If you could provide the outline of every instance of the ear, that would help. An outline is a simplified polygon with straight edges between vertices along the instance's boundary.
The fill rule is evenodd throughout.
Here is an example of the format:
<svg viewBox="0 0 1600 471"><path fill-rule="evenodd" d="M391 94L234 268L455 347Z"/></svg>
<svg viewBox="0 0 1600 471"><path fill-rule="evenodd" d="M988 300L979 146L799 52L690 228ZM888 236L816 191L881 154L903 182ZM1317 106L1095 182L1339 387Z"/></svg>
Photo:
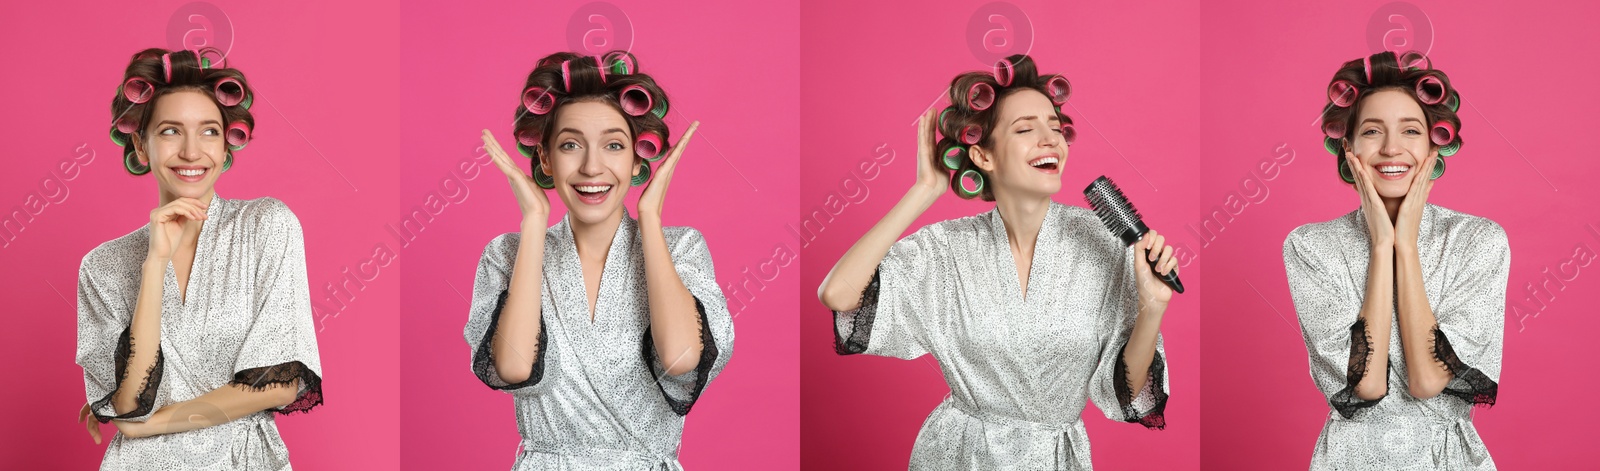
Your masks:
<svg viewBox="0 0 1600 471"><path fill-rule="evenodd" d="M149 159L145 152L141 136L142 131L137 131L129 135L134 148L136 157L141 164L146 166L150 165Z"/></svg>
<svg viewBox="0 0 1600 471"><path fill-rule="evenodd" d="M533 148L535 154L535 158L543 169L546 171L550 171L550 164L548 154L545 150L545 145L541 144ZM553 170L549 173L553 174Z"/></svg>
<svg viewBox="0 0 1600 471"><path fill-rule="evenodd" d="M968 154L969 158L977 168L981 169L986 173L992 173L995 168L992 156L989 155L986 150L979 146L973 145L968 148Z"/></svg>
<svg viewBox="0 0 1600 471"><path fill-rule="evenodd" d="M635 164L632 171L631 175L636 177L640 175L644 166L647 165L643 159L635 159Z"/></svg>

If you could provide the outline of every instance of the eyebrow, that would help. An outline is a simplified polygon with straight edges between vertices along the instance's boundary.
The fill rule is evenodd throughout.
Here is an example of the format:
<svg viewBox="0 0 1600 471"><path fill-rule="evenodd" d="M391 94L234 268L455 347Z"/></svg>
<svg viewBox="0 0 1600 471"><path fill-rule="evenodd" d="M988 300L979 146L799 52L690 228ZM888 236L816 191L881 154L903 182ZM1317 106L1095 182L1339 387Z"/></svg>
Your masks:
<svg viewBox="0 0 1600 471"><path fill-rule="evenodd" d="M1018 122L1025 120L1038 118L1038 116L1023 116L1019 117L1012 122L1011 125L1014 125ZM1047 121L1052 118L1058 121L1060 120L1058 116L1052 115L1042 120Z"/></svg>
<svg viewBox="0 0 1600 471"><path fill-rule="evenodd" d="M563 128L558 131L558 134L569 133L573 133L581 136L585 134L577 129L570 128ZM621 133L626 134L626 131L620 128L610 128L601 132L601 135L616 133Z"/></svg>
<svg viewBox="0 0 1600 471"><path fill-rule="evenodd" d="M183 123L171 120L163 120L155 124L159 126L169 124L181 126ZM201 125L210 124L221 126L220 122L216 120L208 119L200 122Z"/></svg>
<svg viewBox="0 0 1600 471"><path fill-rule="evenodd" d="M1399 120L1401 123L1407 122L1414 122L1420 124L1422 123L1422 120L1414 117L1406 117ZM1370 122L1375 122L1381 124L1385 122L1379 118L1368 118L1360 122L1363 124Z"/></svg>

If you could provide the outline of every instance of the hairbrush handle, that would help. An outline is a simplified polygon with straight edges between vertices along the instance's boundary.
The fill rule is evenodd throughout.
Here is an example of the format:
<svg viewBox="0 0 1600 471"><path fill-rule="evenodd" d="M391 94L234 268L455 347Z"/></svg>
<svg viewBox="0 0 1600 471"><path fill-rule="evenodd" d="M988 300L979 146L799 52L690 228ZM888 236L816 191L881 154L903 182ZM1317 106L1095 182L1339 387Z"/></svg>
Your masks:
<svg viewBox="0 0 1600 471"><path fill-rule="evenodd" d="M1084 189L1085 199L1105 226L1124 243L1131 246L1144 238L1149 231L1138 212L1114 183L1105 176L1101 176ZM1149 265L1153 273L1176 293L1184 293L1184 288L1176 273L1171 271L1162 276L1157 269L1159 260L1149 261L1147 256L1142 257Z"/></svg>

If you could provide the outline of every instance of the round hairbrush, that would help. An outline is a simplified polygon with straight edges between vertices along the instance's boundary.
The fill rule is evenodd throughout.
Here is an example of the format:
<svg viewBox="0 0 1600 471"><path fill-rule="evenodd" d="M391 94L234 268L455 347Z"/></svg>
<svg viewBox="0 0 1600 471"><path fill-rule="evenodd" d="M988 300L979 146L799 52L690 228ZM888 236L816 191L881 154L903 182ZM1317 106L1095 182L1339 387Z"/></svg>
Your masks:
<svg viewBox="0 0 1600 471"><path fill-rule="evenodd" d="M1104 176L1100 176L1084 189L1085 199L1111 233L1129 246L1141 240L1149 230L1138 212L1131 204L1120 189L1111 180ZM1163 275L1156 271L1156 266L1159 261L1150 261L1145 257L1153 272L1176 293L1183 293L1184 289L1175 270Z"/></svg>

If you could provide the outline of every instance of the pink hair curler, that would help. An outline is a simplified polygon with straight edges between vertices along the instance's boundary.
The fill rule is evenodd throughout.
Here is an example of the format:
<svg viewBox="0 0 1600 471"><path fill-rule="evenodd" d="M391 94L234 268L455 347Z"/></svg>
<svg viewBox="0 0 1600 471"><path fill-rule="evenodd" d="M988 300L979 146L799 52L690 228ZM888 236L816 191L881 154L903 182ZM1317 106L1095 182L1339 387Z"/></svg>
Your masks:
<svg viewBox="0 0 1600 471"><path fill-rule="evenodd" d="M1418 79L1414 87L1415 94L1419 101L1428 105L1435 105L1443 102L1447 95L1447 90L1442 80L1436 76L1429 74Z"/></svg>
<svg viewBox="0 0 1600 471"><path fill-rule="evenodd" d="M1360 90L1357 85L1347 80L1336 80L1330 84L1327 91L1330 102L1340 108L1347 108L1354 104L1360 94Z"/></svg>
<svg viewBox="0 0 1600 471"><path fill-rule="evenodd" d="M1397 62L1401 70L1404 71L1410 68L1415 68L1421 70L1431 70L1431 60L1421 53L1416 51L1409 51L1402 54L1397 54Z"/></svg>
<svg viewBox="0 0 1600 471"><path fill-rule="evenodd" d="M568 93L572 93L571 78L569 65L570 61L563 61L560 67L562 75L564 90Z"/></svg>
<svg viewBox="0 0 1600 471"><path fill-rule="evenodd" d="M1065 123L1061 125L1060 129L1064 143L1069 145L1075 142L1076 134L1075 126L1070 123Z"/></svg>
<svg viewBox="0 0 1600 471"><path fill-rule="evenodd" d="M1340 120L1328 120L1323 123L1322 129L1326 136L1333 139L1342 139L1345 135L1347 131L1347 127L1344 121Z"/></svg>
<svg viewBox="0 0 1600 471"><path fill-rule="evenodd" d="M655 162L664 156L662 153L663 148L660 136L656 133L652 131L646 131L638 136L635 142L635 147L636 155L645 160L651 162Z"/></svg>
<svg viewBox="0 0 1600 471"><path fill-rule="evenodd" d="M606 69L602 61L602 58L598 56L592 56L596 64L597 70L600 76L601 82L604 83L606 82Z"/></svg>
<svg viewBox="0 0 1600 471"><path fill-rule="evenodd" d="M523 93L522 98L522 102L525 109L531 113L538 115L542 115L548 113L553 109L556 100L553 94L542 87L537 86L533 86L526 89Z"/></svg>
<svg viewBox="0 0 1600 471"><path fill-rule="evenodd" d="M1372 74L1372 68L1370 55L1366 57L1363 57L1364 74L1365 74L1366 83L1370 85L1373 81Z"/></svg>
<svg viewBox="0 0 1600 471"><path fill-rule="evenodd" d="M242 121L236 121L228 125L225 133L227 142L231 150L238 150L244 148L249 141L251 132L249 126Z"/></svg>
<svg viewBox="0 0 1600 471"><path fill-rule="evenodd" d="M124 134L132 134L138 131L138 121L134 117L126 115L116 121L115 126L118 131Z"/></svg>
<svg viewBox="0 0 1600 471"><path fill-rule="evenodd" d="M975 124L969 124L962 128L960 138L960 142L967 145L975 145L981 140L983 133L982 128Z"/></svg>
<svg viewBox="0 0 1600 471"><path fill-rule="evenodd" d="M1014 69L1009 60L1002 59L994 65L993 75L997 83L1001 87L1005 87L1010 86L1014 78Z"/></svg>
<svg viewBox="0 0 1600 471"><path fill-rule="evenodd" d="M1456 131L1455 126L1447 121L1439 121L1434 125L1430 131L1430 139L1434 145L1443 146L1450 143L1454 140Z"/></svg>
<svg viewBox="0 0 1600 471"><path fill-rule="evenodd" d="M224 77L216 82L214 86L214 94L218 102L227 107L235 106L243 102L245 95L245 89L241 82L232 77Z"/></svg>
<svg viewBox="0 0 1600 471"><path fill-rule="evenodd" d="M653 106L653 102L649 92L643 87L639 85L630 85L620 91L618 99L623 111L632 116L640 116L650 111Z"/></svg>
<svg viewBox="0 0 1600 471"><path fill-rule="evenodd" d="M1052 103L1056 105L1062 105L1066 103L1071 91L1070 83L1065 77L1058 75L1053 75L1045 84L1045 89Z"/></svg>
<svg viewBox="0 0 1600 471"><path fill-rule="evenodd" d="M520 130L515 133L518 142L523 145L531 147L539 145L542 139L538 132L530 129L528 130Z"/></svg>
<svg viewBox="0 0 1600 471"><path fill-rule="evenodd" d="M975 83L970 86L966 96L966 104L968 108L975 112L982 111L987 109L992 106L995 100L995 92L994 88L986 83L980 81Z"/></svg>
<svg viewBox="0 0 1600 471"><path fill-rule="evenodd" d="M165 82L170 84L172 80L172 69L170 53L165 53L161 55L164 77Z"/></svg>
<svg viewBox="0 0 1600 471"><path fill-rule="evenodd" d="M154 91L154 86L142 78L138 77L131 77L126 80L122 86L122 95L129 101L136 104L141 104L147 102L153 97Z"/></svg>

